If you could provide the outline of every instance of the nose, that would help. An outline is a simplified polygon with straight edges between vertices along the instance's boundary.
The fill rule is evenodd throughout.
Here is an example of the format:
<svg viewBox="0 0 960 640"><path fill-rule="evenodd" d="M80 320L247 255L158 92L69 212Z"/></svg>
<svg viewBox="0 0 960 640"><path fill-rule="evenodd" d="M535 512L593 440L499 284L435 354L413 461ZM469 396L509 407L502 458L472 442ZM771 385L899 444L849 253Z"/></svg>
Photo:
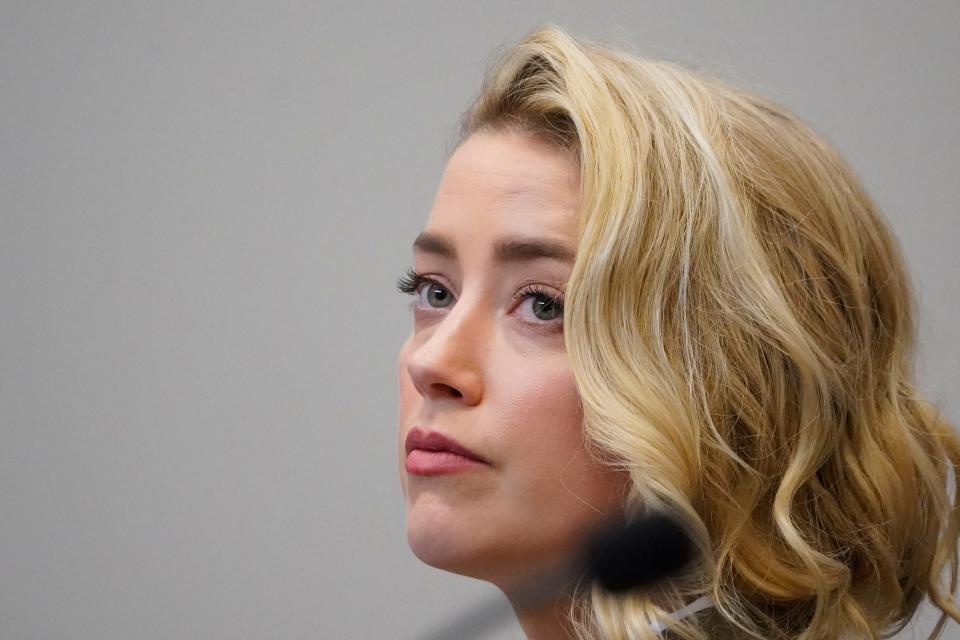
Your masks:
<svg viewBox="0 0 960 640"><path fill-rule="evenodd" d="M413 384L422 397L434 400L454 399L469 405L479 403L483 393L483 358L489 351L489 323L484 322L478 309L471 310L461 299L454 308L433 325L427 338L412 348L407 357L406 368Z"/></svg>

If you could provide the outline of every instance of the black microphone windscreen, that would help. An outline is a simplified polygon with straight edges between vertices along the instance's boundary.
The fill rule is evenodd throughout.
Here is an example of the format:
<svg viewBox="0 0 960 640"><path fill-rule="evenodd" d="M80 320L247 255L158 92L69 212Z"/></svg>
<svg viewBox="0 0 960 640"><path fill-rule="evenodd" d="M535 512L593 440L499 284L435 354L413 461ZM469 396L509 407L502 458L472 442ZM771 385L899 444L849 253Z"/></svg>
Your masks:
<svg viewBox="0 0 960 640"><path fill-rule="evenodd" d="M596 580L607 590L613 592L622 592L632 588L648 586L681 570L690 560L693 554L692 540L675 518L663 513L646 513L623 525L606 528L593 535L587 550L589 565Z"/></svg>

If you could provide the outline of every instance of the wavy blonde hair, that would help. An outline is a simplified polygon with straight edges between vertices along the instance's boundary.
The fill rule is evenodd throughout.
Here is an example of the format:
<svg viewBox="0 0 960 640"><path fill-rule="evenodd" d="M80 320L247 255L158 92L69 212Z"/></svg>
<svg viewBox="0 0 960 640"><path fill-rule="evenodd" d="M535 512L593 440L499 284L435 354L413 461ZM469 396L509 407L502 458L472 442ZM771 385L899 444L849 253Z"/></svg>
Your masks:
<svg viewBox="0 0 960 640"><path fill-rule="evenodd" d="M752 637L764 639L878 638L904 628L926 595L943 612L931 637L938 637L948 617L960 621L956 592L960 502L952 502L946 484L960 462L960 437L914 386L915 300L898 244L863 185L838 153L793 113L770 99L664 61L647 59L593 42L546 23L500 54L463 119L459 142L480 131L511 131L548 140L578 163L580 174L578 253L566 290L564 327L568 357L580 392L586 437L599 458L631 475L630 505L668 508L683 517L703 554L698 570L658 592L617 596L586 586L568 613L578 639L654 638L649 624L691 597L712 593L724 627L708 630L699 616L668 622L670 633L685 639ZM949 591L940 583L945 566L950 566Z"/></svg>

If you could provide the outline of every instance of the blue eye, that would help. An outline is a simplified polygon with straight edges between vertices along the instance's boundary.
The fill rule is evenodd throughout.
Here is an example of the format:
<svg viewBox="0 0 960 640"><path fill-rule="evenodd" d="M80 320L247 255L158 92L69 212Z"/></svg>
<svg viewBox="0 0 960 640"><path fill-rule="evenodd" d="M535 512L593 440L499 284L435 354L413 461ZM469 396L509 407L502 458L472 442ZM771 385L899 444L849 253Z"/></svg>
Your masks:
<svg viewBox="0 0 960 640"><path fill-rule="evenodd" d="M453 298L444 285L436 280L423 275L411 268L407 268L405 273L397 282L397 287L400 292L413 295L419 295L423 285L428 284L430 287L427 293L427 303L433 308L443 308L449 305ZM532 309L535 318L546 323L562 318L563 306L562 297L553 296L536 285L526 285L515 294L512 298L523 301L527 298L533 298Z"/></svg>
<svg viewBox="0 0 960 640"><path fill-rule="evenodd" d="M514 295L514 299L522 300L528 297L534 297L532 308L535 316L540 320L549 321L562 317L563 307L561 299L550 295L544 290L539 288L535 285L528 285L520 290ZM539 312L545 313L547 317L540 317Z"/></svg>
<svg viewBox="0 0 960 640"><path fill-rule="evenodd" d="M452 300L452 297L443 285L437 281L421 274L410 268L408 268L404 276L399 279L397 284L398 289L403 293L414 295L419 295L423 285L429 284L428 301L433 308L441 308L448 305L445 302ZM438 294L439 303L435 305L430 302L430 294Z"/></svg>
<svg viewBox="0 0 960 640"><path fill-rule="evenodd" d="M443 285L436 281L428 278L424 278L416 284L411 292L418 296L426 284L428 285L426 297L429 305L434 308L441 308L449 306L453 298Z"/></svg>

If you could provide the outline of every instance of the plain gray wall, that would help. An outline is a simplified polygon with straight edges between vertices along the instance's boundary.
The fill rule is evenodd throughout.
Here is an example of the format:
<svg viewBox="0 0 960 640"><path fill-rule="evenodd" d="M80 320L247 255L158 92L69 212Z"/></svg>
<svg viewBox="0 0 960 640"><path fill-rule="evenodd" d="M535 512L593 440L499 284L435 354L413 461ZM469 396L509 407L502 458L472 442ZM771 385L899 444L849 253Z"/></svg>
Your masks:
<svg viewBox="0 0 960 640"><path fill-rule="evenodd" d="M422 566L405 546L403 501L396 467L396 354L412 323L394 281L411 259L410 242L424 224L455 127L495 50L548 20L574 32L736 78L792 107L839 148L877 199L903 245L921 301L919 370L922 386L954 421L960 416L958 207L960 3L794 2L419 2L4 2L0 19L0 639L411 638L498 592L490 585ZM928 611L916 626L918 639L934 618ZM521 637L511 622L496 637ZM943 637L960 638L956 624Z"/></svg>

